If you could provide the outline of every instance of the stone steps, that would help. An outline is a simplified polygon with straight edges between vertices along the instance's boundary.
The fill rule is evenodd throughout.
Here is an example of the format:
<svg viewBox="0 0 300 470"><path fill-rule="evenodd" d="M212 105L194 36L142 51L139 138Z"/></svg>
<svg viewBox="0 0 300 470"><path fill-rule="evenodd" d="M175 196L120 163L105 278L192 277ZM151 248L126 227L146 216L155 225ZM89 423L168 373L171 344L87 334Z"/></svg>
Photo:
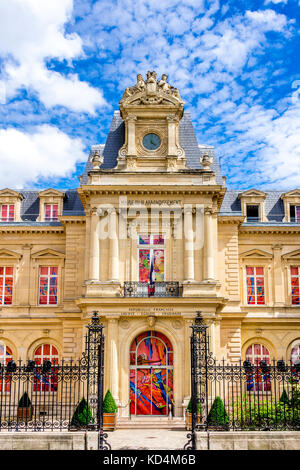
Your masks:
<svg viewBox="0 0 300 470"><path fill-rule="evenodd" d="M129 418L123 418L119 417L117 421L116 429L179 429L185 429L185 422L184 418L172 418L172 419L156 417Z"/></svg>

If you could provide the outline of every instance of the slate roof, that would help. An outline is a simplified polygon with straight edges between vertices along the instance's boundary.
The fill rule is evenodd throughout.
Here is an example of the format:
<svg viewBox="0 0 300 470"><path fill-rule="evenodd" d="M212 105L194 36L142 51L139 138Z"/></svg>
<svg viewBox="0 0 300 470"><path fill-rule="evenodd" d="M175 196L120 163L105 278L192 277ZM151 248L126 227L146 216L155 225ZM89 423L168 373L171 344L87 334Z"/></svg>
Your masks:
<svg viewBox="0 0 300 470"><path fill-rule="evenodd" d="M40 208L40 203L38 195L39 191L33 190L18 190L23 196L21 203L21 218L23 222L14 222L16 223L9 222L9 225L18 225L26 223L26 225L60 225L60 222L36 222L37 217L39 216ZM65 195L63 203L63 215L75 215L81 216L85 214L81 201L78 194L76 190L65 190ZM2 225L7 225L7 223L2 223Z"/></svg>
<svg viewBox="0 0 300 470"><path fill-rule="evenodd" d="M265 212L268 222L282 222L284 215L284 207L282 199L281 200L282 191L264 191L267 195L265 201ZM230 215L228 214L237 215L241 215L241 203L238 196L243 190L227 190L220 211L220 215ZM251 225L258 224L253 222ZM259 222L259 224L263 224Z"/></svg>
<svg viewBox="0 0 300 470"><path fill-rule="evenodd" d="M180 145L184 148L186 156L188 169L201 169L200 156L206 153L214 157L214 158L211 168L216 174L216 179L218 184L222 184L222 178L219 163L213 147L200 145L198 144L192 123L191 116L189 111L185 111L183 116L179 123L179 137ZM105 145L96 145L91 147L91 151L83 174L81 184L87 184L88 178L88 173L92 168L91 159L95 150L97 150L104 156L104 162L100 169L111 169L116 168L118 152L124 142L124 135L125 125L119 111L115 111L113 117L111 125Z"/></svg>

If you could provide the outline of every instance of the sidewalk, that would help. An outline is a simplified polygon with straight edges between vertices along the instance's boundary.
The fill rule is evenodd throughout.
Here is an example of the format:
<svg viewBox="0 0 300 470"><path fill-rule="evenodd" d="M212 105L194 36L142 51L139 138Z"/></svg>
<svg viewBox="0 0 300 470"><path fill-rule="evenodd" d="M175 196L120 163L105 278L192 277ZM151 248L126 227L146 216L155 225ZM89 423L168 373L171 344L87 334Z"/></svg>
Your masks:
<svg viewBox="0 0 300 470"><path fill-rule="evenodd" d="M108 436L107 440L111 446L112 450L124 450L128 449L137 450L181 450L188 440L187 437L188 431L183 430L157 429L127 429L125 430L117 430L113 432L108 432Z"/></svg>

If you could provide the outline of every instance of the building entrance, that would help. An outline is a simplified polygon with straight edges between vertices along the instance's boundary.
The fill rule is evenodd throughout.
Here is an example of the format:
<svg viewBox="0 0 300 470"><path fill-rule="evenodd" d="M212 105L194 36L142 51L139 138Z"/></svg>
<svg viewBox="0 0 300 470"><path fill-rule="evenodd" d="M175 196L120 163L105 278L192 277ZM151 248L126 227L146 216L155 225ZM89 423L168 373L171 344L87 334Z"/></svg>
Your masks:
<svg viewBox="0 0 300 470"><path fill-rule="evenodd" d="M168 416L172 408L173 402L173 350L172 345L168 338L160 332L152 331L146 331L137 336L132 343L130 350L130 409L131 415L146 415L150 416L155 415Z"/></svg>

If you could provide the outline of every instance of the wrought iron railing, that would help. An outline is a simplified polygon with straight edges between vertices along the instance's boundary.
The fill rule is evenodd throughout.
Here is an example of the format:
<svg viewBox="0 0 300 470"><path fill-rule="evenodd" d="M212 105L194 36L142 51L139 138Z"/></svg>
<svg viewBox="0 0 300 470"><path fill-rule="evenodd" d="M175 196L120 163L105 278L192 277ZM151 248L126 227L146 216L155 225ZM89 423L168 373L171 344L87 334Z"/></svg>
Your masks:
<svg viewBox="0 0 300 470"><path fill-rule="evenodd" d="M88 326L85 349L80 359L76 361L62 361L58 363L45 360L41 365L30 360L25 364L11 360L4 365L0 365L0 431L63 431L84 429L86 431L97 431L99 437L98 444L100 449L108 449L109 445L105 439L107 435L103 433L103 401L104 345L103 325L95 312Z"/></svg>
<svg viewBox="0 0 300 470"><path fill-rule="evenodd" d="M179 282L174 281L166 282L156 282L152 284L145 282L138 282L131 281L127 282L124 282L124 297L180 297L180 289Z"/></svg>
<svg viewBox="0 0 300 470"><path fill-rule="evenodd" d="M247 360L241 360L235 364L228 364L224 361L218 362L209 350L207 327L199 315L192 327L191 346L191 397L192 433L188 435L189 440L185 447L195 449L196 438L195 431L262 430L300 430L300 359L286 364L283 360L273 361L269 364L267 359L262 359L254 364Z"/></svg>

